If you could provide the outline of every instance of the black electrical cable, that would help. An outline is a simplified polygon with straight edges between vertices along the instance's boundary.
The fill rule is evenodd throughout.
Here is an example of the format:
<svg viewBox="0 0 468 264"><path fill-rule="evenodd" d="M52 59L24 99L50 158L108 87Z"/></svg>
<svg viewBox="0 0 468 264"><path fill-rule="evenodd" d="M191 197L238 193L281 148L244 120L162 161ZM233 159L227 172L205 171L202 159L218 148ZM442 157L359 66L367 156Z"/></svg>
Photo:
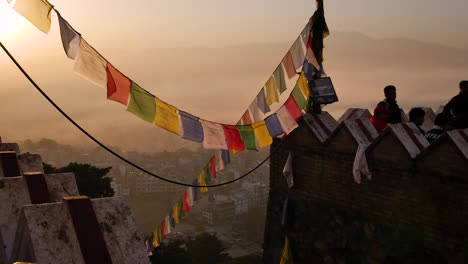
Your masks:
<svg viewBox="0 0 468 264"><path fill-rule="evenodd" d="M285 139L284 137L270 154L268 157L267 157L255 167L243 175L233 180L218 184L209 185L203 186L188 184L171 180L158 175L151 172L145 169L123 157L109 148L94 137L84 129L78 124L69 116L47 95L36 83L22 67L16 60L3 44L0 41L0 46L23 74L48 102L53 105L55 109L61 113L64 117L89 138L101 147L110 153L124 162L132 166L137 169L142 171L160 180L168 182L174 184L189 187L218 187L230 184L238 181L246 177L252 173L265 163L276 151L278 151Z"/></svg>

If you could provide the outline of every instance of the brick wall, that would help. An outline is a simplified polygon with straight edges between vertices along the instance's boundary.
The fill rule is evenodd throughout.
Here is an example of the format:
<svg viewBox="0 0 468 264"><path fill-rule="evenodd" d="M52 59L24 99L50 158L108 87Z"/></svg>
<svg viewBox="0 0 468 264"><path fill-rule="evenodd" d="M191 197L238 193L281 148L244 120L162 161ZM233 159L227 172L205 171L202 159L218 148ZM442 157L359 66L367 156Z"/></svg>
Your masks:
<svg viewBox="0 0 468 264"><path fill-rule="evenodd" d="M306 124L301 124L299 128L289 135L278 151L273 153L270 163L270 188L264 242L264 263L279 263L285 236L289 237L295 263L468 263L468 230L466 223L468 216L468 160L447 135L412 159L400 141L392 133L378 139L379 143L367 155L370 169L373 175L372 180L362 179L361 185L354 182L352 170L357 144L346 131L335 132L324 145L318 142ZM293 154L294 187L289 190L282 172L289 152ZM286 228L281 225L283 205L287 195L289 199ZM273 151L279 143L277 139L272 146Z"/></svg>

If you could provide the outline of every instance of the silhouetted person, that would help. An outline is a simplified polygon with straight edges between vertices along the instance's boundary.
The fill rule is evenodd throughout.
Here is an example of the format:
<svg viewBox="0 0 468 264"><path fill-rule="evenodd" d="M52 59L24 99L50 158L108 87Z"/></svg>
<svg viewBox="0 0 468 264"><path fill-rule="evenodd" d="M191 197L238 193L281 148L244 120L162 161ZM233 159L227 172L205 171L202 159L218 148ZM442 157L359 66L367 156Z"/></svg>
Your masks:
<svg viewBox="0 0 468 264"><path fill-rule="evenodd" d="M452 126L457 129L461 129L468 128L468 81L466 80L460 82L459 89L460 87L460 93L451 99L448 104L444 108L444 113L450 117L452 121Z"/></svg>
<svg viewBox="0 0 468 264"><path fill-rule="evenodd" d="M425 131L420 127L423 125L425 118L425 111L421 108L417 107L410 110L409 115L409 122L413 122L418 128L420 132L424 135L425 135Z"/></svg>
<svg viewBox="0 0 468 264"><path fill-rule="evenodd" d="M380 133L389 125L387 120L389 119L390 115L390 113L388 109L384 106L379 104L374 110L374 114L370 119L370 121L379 133Z"/></svg>
<svg viewBox="0 0 468 264"><path fill-rule="evenodd" d="M434 142L437 138L438 138L446 131L447 131L449 127L450 117L446 114L442 112L435 117L434 124L433 128L426 133L425 137L428 141L430 143Z"/></svg>
<svg viewBox="0 0 468 264"><path fill-rule="evenodd" d="M389 114L388 120L384 120L388 123L393 124L401 123L402 121L401 114L401 110L396 100L396 87L392 85L389 85L384 88L385 99L383 101L379 102L378 106L380 106L384 107L388 110Z"/></svg>

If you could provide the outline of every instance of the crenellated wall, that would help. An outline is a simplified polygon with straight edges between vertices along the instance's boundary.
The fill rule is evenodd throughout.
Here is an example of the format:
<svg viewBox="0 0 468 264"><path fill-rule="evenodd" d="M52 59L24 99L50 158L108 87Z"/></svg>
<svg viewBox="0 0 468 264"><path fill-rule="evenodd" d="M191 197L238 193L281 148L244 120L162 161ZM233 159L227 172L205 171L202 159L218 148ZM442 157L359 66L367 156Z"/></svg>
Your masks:
<svg viewBox="0 0 468 264"><path fill-rule="evenodd" d="M270 190L265 229L264 250L264 263L279 263L284 244L284 238L288 235L295 264L296 263L468 263L468 229L465 224L468 216L468 130L451 131L445 134L430 146L413 123L393 125L379 135L371 125L366 114L360 119L342 119L339 125L328 113L313 116L308 113L301 122L300 127L288 136L278 152L273 153L270 163ZM363 176L359 185L353 178L353 164L359 144L368 146L366 154L372 179ZM285 178L282 173L289 151L293 156L294 187L288 189ZM287 196L288 204L286 214L286 225L282 227L283 208ZM280 142L276 140L270 149L274 149Z"/></svg>

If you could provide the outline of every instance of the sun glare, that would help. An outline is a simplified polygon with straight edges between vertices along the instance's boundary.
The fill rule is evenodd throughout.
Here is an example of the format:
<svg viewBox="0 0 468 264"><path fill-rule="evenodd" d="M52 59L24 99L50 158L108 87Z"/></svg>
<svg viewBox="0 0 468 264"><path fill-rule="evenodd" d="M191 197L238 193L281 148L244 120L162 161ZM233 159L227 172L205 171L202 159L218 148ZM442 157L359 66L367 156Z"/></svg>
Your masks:
<svg viewBox="0 0 468 264"><path fill-rule="evenodd" d="M8 41L16 39L19 37L24 29L24 22L20 15L15 12L12 7L13 2L10 4L2 0L0 0L0 41Z"/></svg>

